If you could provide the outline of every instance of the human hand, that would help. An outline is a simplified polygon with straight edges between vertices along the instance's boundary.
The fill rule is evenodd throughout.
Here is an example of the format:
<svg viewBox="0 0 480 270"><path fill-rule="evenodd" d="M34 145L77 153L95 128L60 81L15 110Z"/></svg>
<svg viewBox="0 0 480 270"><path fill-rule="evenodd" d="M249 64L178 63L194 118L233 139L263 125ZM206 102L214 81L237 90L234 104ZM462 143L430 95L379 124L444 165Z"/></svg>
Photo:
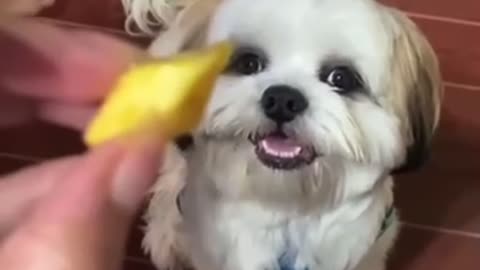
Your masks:
<svg viewBox="0 0 480 270"><path fill-rule="evenodd" d="M12 14L18 16L34 15L38 13L42 10L54 4L56 0L2 0L0 3L0 13L5 14Z"/></svg>
<svg viewBox="0 0 480 270"><path fill-rule="evenodd" d="M0 178L0 197L2 201L0 208L0 269L42 270L119 269L129 226L147 190L155 178L162 153L162 142L154 138L132 138L115 141L83 154L43 163ZM45 25L25 21L0 23L0 128L23 124L37 118L82 130L118 75L133 62L140 52L121 42L96 34L80 32L67 32Z"/></svg>

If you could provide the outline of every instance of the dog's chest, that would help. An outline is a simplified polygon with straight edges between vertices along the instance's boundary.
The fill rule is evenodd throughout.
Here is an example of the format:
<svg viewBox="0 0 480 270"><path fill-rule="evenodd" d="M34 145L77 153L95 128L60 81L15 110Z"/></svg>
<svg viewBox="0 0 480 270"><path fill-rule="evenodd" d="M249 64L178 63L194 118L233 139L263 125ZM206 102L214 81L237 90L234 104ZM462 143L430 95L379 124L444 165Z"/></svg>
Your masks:
<svg viewBox="0 0 480 270"><path fill-rule="evenodd" d="M201 234L222 247L223 252L210 254L220 261L226 260L221 256L236 256L239 261L267 261L277 265L274 269L285 270L347 269L358 262L365 254L371 245L378 231L375 225L369 224L363 224L366 219L361 218L357 221L351 219L351 213L336 212L331 214L313 215L299 217L276 211L264 209L253 203L239 203L231 204L225 203L216 207L215 214L201 215L209 219L197 220L197 225L194 234ZM204 244L204 248L208 249L212 242ZM202 212L209 211L203 208Z"/></svg>

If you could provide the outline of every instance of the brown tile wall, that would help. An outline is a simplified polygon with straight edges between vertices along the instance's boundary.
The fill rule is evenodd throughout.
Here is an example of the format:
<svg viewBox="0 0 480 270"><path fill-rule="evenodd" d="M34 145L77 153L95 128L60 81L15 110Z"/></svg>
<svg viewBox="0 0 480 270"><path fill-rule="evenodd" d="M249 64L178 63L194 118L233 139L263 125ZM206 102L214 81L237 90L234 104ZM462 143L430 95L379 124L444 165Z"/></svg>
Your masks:
<svg viewBox="0 0 480 270"><path fill-rule="evenodd" d="M440 130L433 151L432 159L427 168L420 173L401 177L396 180L396 198L405 225L390 263L390 270L428 270L432 269L449 270L476 270L480 264L480 196L480 167L477 156L480 149L480 2L476 0L441 1L435 0L381 0L381 2L398 7L407 12L425 33L433 45L440 58L443 74L447 85L445 102ZM31 126L13 130L0 130L0 174L30 164L36 160L82 151L83 146L78 135L68 131L43 124L36 124ZM67 0L57 0L56 5L42 12L41 17L52 19L61 24L71 27L86 27L112 34L144 45L146 40L132 39L123 33L123 14L120 0L85 0L81 1ZM138 226L133 229L125 265L126 270L143 269L153 269L142 254L140 247L141 231Z"/></svg>

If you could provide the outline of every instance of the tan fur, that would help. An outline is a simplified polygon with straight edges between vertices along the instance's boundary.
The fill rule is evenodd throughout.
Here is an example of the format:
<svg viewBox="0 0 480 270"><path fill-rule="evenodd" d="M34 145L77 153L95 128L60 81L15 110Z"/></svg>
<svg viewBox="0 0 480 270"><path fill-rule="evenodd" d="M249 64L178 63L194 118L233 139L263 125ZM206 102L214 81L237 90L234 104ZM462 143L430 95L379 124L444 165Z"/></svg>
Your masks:
<svg viewBox="0 0 480 270"><path fill-rule="evenodd" d="M405 14L393 9L387 9L395 22L397 33L394 43L392 59L391 81L386 83L394 88L389 92L388 101L395 112L400 118L406 140L408 145L413 148L424 148L423 151L428 151L440 117L441 104L443 96L443 90L441 76L438 61L435 52L429 43L414 23Z"/></svg>

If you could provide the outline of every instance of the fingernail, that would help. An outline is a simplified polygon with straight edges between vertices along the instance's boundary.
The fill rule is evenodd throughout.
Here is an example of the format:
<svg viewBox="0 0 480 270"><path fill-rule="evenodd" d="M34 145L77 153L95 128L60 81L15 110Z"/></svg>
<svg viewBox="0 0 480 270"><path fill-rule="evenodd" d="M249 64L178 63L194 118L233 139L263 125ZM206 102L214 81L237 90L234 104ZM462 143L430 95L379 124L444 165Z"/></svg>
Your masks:
<svg viewBox="0 0 480 270"><path fill-rule="evenodd" d="M162 140L157 137L145 137L140 139L136 138L131 143L127 142L128 149L114 176L112 197L113 195L113 202L118 206L132 214L134 214L143 201L150 188L157 178L163 155L163 145Z"/></svg>
<svg viewBox="0 0 480 270"><path fill-rule="evenodd" d="M2 24L0 31L0 54L2 58L0 65L0 84L8 90L40 96L77 102L97 102L104 97L120 74L134 61L141 50L136 49L126 43L102 34L69 30L45 23L25 20L19 22L15 21L8 25Z"/></svg>

